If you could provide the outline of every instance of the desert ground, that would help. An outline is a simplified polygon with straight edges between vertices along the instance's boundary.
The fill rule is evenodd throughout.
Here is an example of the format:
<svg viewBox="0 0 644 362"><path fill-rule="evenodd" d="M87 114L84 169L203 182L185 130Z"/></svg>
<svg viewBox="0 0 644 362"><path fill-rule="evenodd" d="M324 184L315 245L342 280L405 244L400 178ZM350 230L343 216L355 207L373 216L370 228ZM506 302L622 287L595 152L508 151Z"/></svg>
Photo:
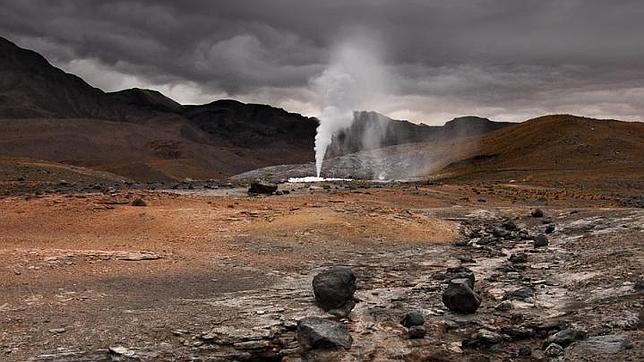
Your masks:
<svg viewBox="0 0 644 362"><path fill-rule="evenodd" d="M123 187L102 189L47 187L40 191L8 192L0 198L0 325L0 359L8 361L221 360L455 361L538 360L643 360L641 323L643 307L644 213L641 207L641 189L624 187L616 191L611 183L569 189L558 183L452 181L439 182L384 183L348 182L279 185L280 196L249 196L243 184L145 189ZM332 266L350 266L357 277L356 307L341 320L354 340L350 349L302 351L296 338L297 321L310 315L336 319L316 306L311 285L313 276ZM481 296L482 304L475 314L461 315L449 311L441 301L448 270L462 266L472 271L476 279L474 290ZM400 320L411 309L425 316L426 337L411 340ZM544 341L552 334L567 329L580 332L558 356L545 351ZM554 224L545 247L533 247L533 238ZM533 293L517 296L511 293L525 286ZM535 207L543 210L543 217L530 216ZM526 254L527 260L517 262L516 254ZM139 197L145 205L131 205Z"/></svg>

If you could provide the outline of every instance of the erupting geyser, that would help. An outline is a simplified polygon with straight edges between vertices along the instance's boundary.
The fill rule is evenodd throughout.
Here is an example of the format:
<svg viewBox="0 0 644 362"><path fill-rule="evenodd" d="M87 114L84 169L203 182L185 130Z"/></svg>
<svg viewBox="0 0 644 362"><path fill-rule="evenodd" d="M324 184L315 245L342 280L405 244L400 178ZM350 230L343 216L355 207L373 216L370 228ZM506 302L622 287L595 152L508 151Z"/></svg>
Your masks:
<svg viewBox="0 0 644 362"><path fill-rule="evenodd" d="M330 65L320 76L313 80L313 86L321 100L322 108L319 118L320 122L315 139L315 148L316 172L318 179L321 174L323 162L327 149L338 132L351 126L354 120L354 110L365 109L371 104L377 104L378 100L386 83L384 69L381 64L376 45L371 39L360 36L345 42L337 48L332 57Z"/></svg>

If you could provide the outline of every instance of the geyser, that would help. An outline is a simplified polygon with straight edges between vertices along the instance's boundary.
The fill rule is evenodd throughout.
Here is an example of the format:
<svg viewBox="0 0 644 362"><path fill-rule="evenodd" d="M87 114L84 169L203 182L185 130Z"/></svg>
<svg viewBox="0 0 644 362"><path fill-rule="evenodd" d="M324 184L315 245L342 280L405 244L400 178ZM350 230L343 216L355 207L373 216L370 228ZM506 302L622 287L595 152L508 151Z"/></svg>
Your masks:
<svg viewBox="0 0 644 362"><path fill-rule="evenodd" d="M329 65L320 76L313 80L313 87L321 100L322 107L315 139L315 162L317 178L321 176L322 166L327 149L332 142L335 135L342 130L350 127L354 120L354 110L365 109L370 105L377 104L379 97L384 94L383 90L386 83L385 71L381 62L377 45L371 38L363 36L355 36L340 44L334 51Z"/></svg>

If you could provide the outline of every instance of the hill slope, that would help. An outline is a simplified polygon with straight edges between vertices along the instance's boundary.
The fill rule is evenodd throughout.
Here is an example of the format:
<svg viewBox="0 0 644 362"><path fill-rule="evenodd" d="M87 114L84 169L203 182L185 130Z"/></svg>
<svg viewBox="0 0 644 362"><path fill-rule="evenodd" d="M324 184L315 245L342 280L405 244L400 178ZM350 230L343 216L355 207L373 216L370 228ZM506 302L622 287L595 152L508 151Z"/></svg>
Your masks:
<svg viewBox="0 0 644 362"><path fill-rule="evenodd" d="M326 160L323 166L323 177L402 179L421 177L432 177L468 180L483 179L503 181L540 175L555 175L569 178L582 177L608 180L618 174L637 182L644 182L644 124L607 120L601 120L565 115L553 115L533 119L478 136L442 139L435 141L400 145L356 153ZM309 176L313 174L313 163L308 164L272 167L243 174L238 178L257 177L267 177L275 179Z"/></svg>

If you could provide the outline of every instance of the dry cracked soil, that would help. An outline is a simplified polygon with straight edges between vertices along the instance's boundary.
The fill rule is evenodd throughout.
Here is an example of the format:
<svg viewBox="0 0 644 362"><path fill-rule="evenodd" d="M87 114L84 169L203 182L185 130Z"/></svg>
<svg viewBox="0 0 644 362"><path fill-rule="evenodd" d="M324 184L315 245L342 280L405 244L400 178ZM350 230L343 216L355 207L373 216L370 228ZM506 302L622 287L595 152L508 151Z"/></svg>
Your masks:
<svg viewBox="0 0 644 362"><path fill-rule="evenodd" d="M529 361L534 360L643 361L642 332L643 304L644 210L636 207L624 207L607 195L555 192L557 187L513 185L331 183L322 185L282 184L279 189L292 191L287 195L249 197L242 188L214 190L114 190L102 193L72 192L41 195L10 195L0 198L0 361L185 361L283 360L288 361L389 361ZM358 279L357 304L348 317L339 319L354 339L350 349L302 351L296 339L297 321L309 315L338 320L316 306L310 281L317 273L336 265L350 266ZM474 289L482 298L481 306L475 314L461 315L449 311L441 302L448 268L467 267L476 277ZM412 309L425 316L426 337L410 340L400 318ZM560 350L546 349L545 340L553 334L570 329L584 333ZM535 237L551 227L547 247L533 247ZM542 208L543 218L529 215L534 207ZM131 206L136 197L145 200L145 206ZM521 287L527 294L514 294Z"/></svg>

